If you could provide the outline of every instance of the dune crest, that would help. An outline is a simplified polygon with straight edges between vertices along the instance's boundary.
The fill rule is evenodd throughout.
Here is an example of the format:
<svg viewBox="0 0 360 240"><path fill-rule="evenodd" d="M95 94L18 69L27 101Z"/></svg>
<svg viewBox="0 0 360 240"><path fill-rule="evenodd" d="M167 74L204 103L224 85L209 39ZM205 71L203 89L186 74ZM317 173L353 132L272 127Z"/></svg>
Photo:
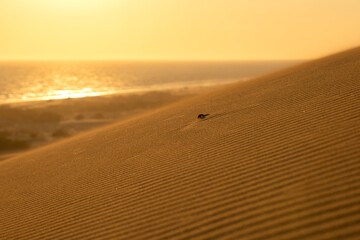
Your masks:
<svg viewBox="0 0 360 240"><path fill-rule="evenodd" d="M134 119L119 123L4 161L0 163L0 239L58 239L62 238L139 239L316 239L324 238L345 239L356 239L360 233L360 140L359 136L360 76L360 47L307 63L180 102ZM211 114L203 118L198 118L198 114Z"/></svg>

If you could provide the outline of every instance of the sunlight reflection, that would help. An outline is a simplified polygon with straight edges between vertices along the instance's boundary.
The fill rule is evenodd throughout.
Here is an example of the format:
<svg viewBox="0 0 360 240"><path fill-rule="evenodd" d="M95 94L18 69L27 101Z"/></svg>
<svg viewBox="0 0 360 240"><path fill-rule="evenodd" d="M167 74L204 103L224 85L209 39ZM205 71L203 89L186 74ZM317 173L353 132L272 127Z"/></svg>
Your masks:
<svg viewBox="0 0 360 240"><path fill-rule="evenodd" d="M76 90L58 90L52 93L49 93L50 97L49 95L48 99L59 99L74 98L78 98L92 96L97 96L101 95L101 93L93 91L92 88L82 88L84 89Z"/></svg>

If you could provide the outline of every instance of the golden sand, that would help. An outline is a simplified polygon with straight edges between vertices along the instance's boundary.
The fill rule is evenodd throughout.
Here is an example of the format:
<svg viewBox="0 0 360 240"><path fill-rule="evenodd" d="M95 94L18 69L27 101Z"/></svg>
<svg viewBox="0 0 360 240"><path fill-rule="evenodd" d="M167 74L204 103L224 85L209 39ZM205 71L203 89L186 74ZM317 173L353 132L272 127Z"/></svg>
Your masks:
<svg viewBox="0 0 360 240"><path fill-rule="evenodd" d="M0 239L114 239L326 239L359 239L360 235L360 90L360 48L348 51L311 62L179 102L152 112L68 139L34 151L0 162ZM202 119L197 116L201 114L211 114Z"/></svg>

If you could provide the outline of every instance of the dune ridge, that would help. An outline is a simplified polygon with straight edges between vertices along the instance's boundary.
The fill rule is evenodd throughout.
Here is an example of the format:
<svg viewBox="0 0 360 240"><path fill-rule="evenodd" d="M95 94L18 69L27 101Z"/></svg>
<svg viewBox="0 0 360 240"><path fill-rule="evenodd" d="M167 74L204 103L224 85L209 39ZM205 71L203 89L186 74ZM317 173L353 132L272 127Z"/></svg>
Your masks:
<svg viewBox="0 0 360 240"><path fill-rule="evenodd" d="M0 239L87 239L91 238L108 239L311 239L357 239L360 235L360 139L359 131L360 81L360 47L350 50L195 97L125 121L116 123L34 151L0 162ZM204 119L197 119L198 113L211 114Z"/></svg>

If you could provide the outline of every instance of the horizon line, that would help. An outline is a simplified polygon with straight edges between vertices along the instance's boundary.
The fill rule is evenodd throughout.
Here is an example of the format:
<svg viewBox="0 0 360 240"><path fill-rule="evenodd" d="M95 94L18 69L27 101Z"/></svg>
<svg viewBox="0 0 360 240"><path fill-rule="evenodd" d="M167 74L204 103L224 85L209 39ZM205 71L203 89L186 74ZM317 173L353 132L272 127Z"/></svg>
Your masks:
<svg viewBox="0 0 360 240"><path fill-rule="evenodd" d="M78 58L80 59L0 59L0 62L87 62L116 62L114 61L121 62L121 61L126 62L178 62L229 62L252 61L307 61L315 59L316 58L300 59L260 59L262 58L256 59L84 59Z"/></svg>

